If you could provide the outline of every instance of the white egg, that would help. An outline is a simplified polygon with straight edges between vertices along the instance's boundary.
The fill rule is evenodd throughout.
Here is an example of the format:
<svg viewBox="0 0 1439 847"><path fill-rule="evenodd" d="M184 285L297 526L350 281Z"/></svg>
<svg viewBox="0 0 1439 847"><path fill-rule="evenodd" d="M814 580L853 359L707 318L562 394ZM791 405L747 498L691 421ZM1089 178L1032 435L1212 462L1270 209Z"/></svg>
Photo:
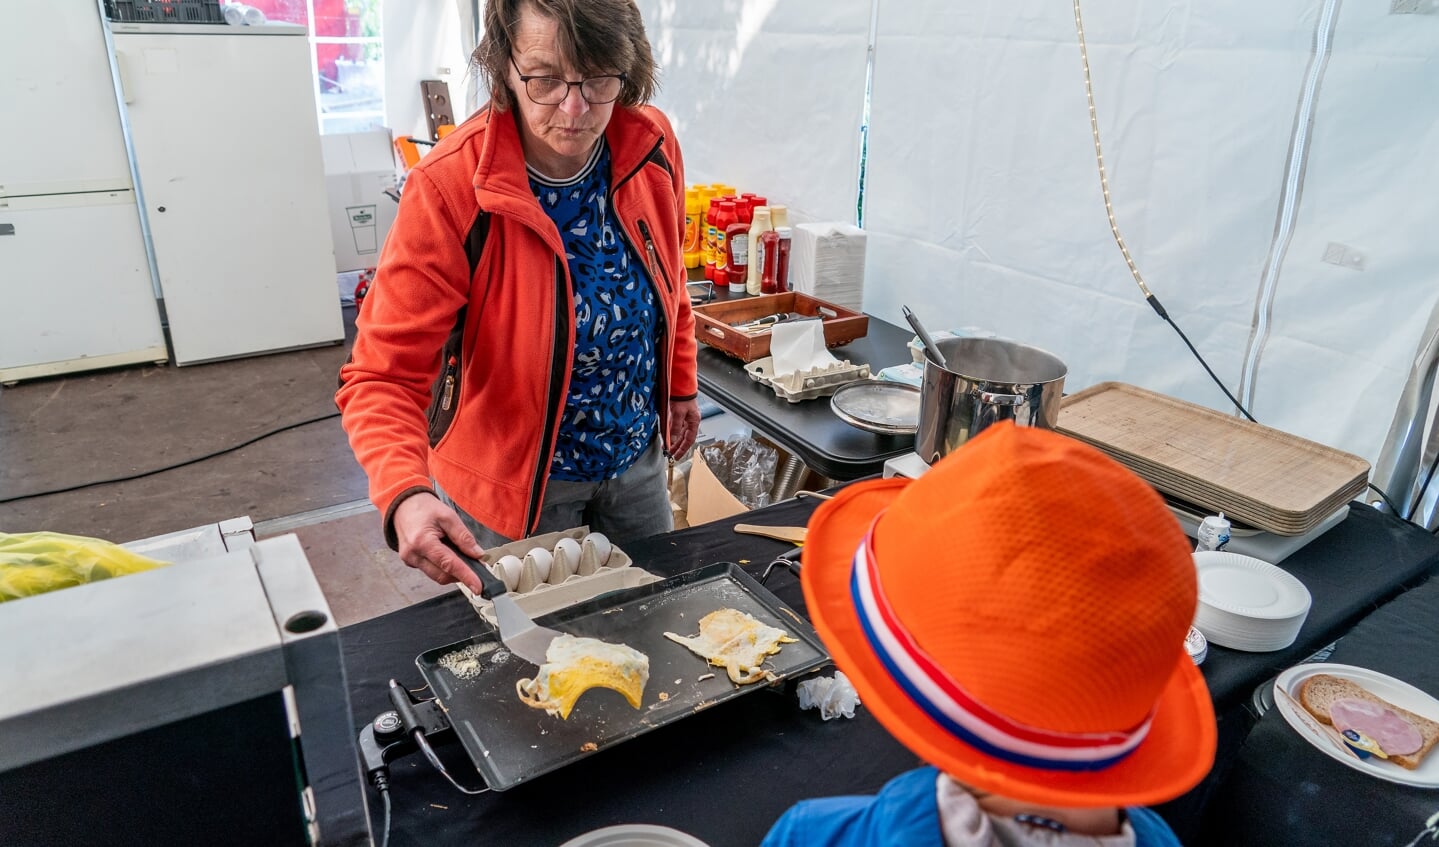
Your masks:
<svg viewBox="0 0 1439 847"><path fill-rule="evenodd" d="M530 549L526 555L526 560L532 560L535 564L539 580L543 582L548 579L553 562L553 555L550 550L538 546Z"/></svg>
<svg viewBox="0 0 1439 847"><path fill-rule="evenodd" d="M595 532L586 535L581 545L581 573L593 573L595 569L606 566L612 554L612 545L608 538L602 533Z"/></svg>
<svg viewBox="0 0 1439 847"><path fill-rule="evenodd" d="M552 584L559 584L577 571L580 563L581 549L579 542L572 538L565 537L560 539L556 542L553 554L554 559L548 581Z"/></svg>
<svg viewBox="0 0 1439 847"><path fill-rule="evenodd" d="M507 591L515 591L518 584L522 567L521 559L513 555L505 555L496 562L494 567L499 577L504 581Z"/></svg>

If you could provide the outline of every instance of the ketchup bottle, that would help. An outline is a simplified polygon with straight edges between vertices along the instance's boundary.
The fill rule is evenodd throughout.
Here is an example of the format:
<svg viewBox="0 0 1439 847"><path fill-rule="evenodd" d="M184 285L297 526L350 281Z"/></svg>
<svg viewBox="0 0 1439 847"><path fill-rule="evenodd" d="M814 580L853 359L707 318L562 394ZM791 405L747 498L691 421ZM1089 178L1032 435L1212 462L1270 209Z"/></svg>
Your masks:
<svg viewBox="0 0 1439 847"><path fill-rule="evenodd" d="M761 294L776 294L780 292L777 281L777 272L780 237L776 230L771 229L764 232L761 237L763 259L760 272Z"/></svg>
<svg viewBox="0 0 1439 847"><path fill-rule="evenodd" d="M731 294L745 294L750 253L749 246L749 230L752 218L752 209L748 201L741 199L737 204L737 211L738 220L727 228L727 260L728 274L727 279Z"/></svg>

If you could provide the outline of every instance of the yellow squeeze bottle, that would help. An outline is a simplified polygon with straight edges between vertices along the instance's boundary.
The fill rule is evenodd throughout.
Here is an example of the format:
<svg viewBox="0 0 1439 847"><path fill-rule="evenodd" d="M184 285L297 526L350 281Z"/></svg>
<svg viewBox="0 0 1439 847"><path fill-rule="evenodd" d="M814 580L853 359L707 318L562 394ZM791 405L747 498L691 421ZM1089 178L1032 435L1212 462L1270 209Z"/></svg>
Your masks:
<svg viewBox="0 0 1439 847"><path fill-rule="evenodd" d="M700 267L702 263L702 251L703 209L699 187L691 187L686 190L685 201L685 229L683 249L685 267L691 269Z"/></svg>

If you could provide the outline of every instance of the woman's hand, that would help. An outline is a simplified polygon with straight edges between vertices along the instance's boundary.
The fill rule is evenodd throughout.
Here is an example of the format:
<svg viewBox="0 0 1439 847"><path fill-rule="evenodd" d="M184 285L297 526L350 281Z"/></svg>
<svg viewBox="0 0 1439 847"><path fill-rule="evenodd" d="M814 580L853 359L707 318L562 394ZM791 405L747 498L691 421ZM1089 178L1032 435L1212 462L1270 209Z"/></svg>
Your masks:
<svg viewBox="0 0 1439 847"><path fill-rule="evenodd" d="M479 577L444 545L443 540L446 536L470 556L478 560L484 551L464 525L458 514L432 494L419 493L408 497L394 510L393 525L398 540L400 558L408 566L418 569L435 582L442 585L461 582L477 594L481 594L482 586Z"/></svg>
<svg viewBox="0 0 1439 847"><path fill-rule="evenodd" d="M668 451L671 458L678 460L686 453L693 444L698 434L700 421L700 414L697 399L681 401L671 401L669 408L669 439Z"/></svg>

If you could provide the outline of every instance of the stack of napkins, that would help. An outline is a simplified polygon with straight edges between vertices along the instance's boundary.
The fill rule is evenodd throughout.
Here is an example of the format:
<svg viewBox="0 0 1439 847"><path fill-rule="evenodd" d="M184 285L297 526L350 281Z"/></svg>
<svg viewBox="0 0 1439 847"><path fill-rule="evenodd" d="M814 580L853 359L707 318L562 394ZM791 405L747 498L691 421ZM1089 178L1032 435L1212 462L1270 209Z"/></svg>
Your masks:
<svg viewBox="0 0 1439 847"><path fill-rule="evenodd" d="M837 359L827 350L822 319L784 321L771 327L771 340L770 349L773 360L773 371L776 376L781 377L797 372L818 368L823 369L838 363Z"/></svg>
<svg viewBox="0 0 1439 847"><path fill-rule="evenodd" d="M866 232L852 225L840 222L801 223L793 228L789 275L790 287L794 290L857 312L862 311Z"/></svg>

